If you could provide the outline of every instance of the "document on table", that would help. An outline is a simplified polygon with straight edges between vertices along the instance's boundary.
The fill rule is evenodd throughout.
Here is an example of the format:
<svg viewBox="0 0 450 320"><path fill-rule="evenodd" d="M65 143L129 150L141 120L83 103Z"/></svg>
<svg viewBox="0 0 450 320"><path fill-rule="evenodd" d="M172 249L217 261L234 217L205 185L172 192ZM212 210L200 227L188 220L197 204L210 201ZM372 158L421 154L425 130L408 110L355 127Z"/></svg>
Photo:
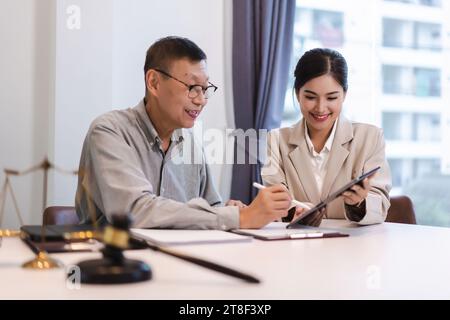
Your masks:
<svg viewBox="0 0 450 320"><path fill-rule="evenodd" d="M242 242L251 241L252 237L219 230L189 230L167 229L143 229L131 228L131 234L138 238L151 241L159 245L178 245L201 244L223 243Z"/></svg>
<svg viewBox="0 0 450 320"><path fill-rule="evenodd" d="M264 240L284 240L307 239L321 238L344 237L348 236L348 234L341 233L336 231L313 227L303 226L303 228L293 229L286 229L287 223L278 222L274 222L269 224L263 228L259 229L236 229L231 231L238 234L252 236L257 239Z"/></svg>

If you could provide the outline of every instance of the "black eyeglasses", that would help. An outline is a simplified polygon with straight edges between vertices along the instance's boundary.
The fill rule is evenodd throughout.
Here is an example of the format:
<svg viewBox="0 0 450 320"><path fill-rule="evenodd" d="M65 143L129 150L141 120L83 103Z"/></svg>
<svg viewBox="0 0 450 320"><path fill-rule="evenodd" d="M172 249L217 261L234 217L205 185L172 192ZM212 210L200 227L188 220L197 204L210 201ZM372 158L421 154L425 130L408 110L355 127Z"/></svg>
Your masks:
<svg viewBox="0 0 450 320"><path fill-rule="evenodd" d="M209 83L208 81L209 85L205 87L197 84L195 85L190 85L174 77L168 73L162 70L158 69L153 69L156 71L163 74L168 77L174 80L179 82L187 87L189 91L188 96L189 98L193 99L197 97L198 97L202 92L205 98L206 99L207 99L219 88L210 82Z"/></svg>

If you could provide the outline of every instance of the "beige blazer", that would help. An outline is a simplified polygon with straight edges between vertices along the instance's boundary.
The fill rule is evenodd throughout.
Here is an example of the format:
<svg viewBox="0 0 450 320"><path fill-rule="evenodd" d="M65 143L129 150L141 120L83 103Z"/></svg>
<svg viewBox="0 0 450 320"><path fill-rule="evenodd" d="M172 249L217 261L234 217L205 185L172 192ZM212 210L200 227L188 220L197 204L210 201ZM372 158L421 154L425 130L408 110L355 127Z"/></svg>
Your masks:
<svg viewBox="0 0 450 320"><path fill-rule="evenodd" d="M284 183L288 188L292 196L297 200L316 204L347 183L352 179L378 166L382 166L370 181L371 187L370 194L381 199L379 208L374 212L369 210L359 224L366 224L380 223L385 220L389 206L389 192L391 188L391 179L390 170L385 157L385 145L382 130L372 125L351 122L340 115L338 122L334 139L329 156L327 173L324 179L322 192L319 192L313 173L313 167L309 158L305 134L305 120L303 119L292 127L277 129L270 132L268 136L268 155L261 173L264 184L269 185ZM346 213L343 198L338 198L329 204L327 208L327 218L351 220Z"/></svg>

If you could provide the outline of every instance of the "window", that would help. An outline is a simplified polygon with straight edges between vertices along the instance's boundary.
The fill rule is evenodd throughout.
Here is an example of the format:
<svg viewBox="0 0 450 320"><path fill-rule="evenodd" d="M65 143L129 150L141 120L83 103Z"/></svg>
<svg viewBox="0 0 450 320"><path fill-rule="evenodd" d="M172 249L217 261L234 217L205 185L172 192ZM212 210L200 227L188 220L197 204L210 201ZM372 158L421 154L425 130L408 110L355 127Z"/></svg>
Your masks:
<svg viewBox="0 0 450 320"><path fill-rule="evenodd" d="M388 161L391 170L392 180L392 187L395 189L401 188L401 186L407 181L403 181L407 175L403 174L402 170L406 169L406 166L401 162L404 162L400 159L396 159L390 158Z"/></svg>
<svg viewBox="0 0 450 320"><path fill-rule="evenodd" d="M414 91L417 96L428 97L437 97L441 95L440 82L440 74L441 74L440 70L435 69L423 68L414 68L414 78L415 82L414 87L415 85Z"/></svg>
<svg viewBox="0 0 450 320"><path fill-rule="evenodd" d="M385 139L389 140L406 141L433 142L439 142L441 134L440 114L413 113L399 112L383 112L382 117L382 126L384 130Z"/></svg>
<svg viewBox="0 0 450 320"><path fill-rule="evenodd" d="M442 3L442 0L385 0L388 1L393 2L397 2L409 4L421 5L433 7L441 7Z"/></svg>
<svg viewBox="0 0 450 320"><path fill-rule="evenodd" d="M413 130L413 140L423 142L440 142L441 130L440 132L441 126L441 119L440 114L414 114L412 126Z"/></svg>
<svg viewBox="0 0 450 320"><path fill-rule="evenodd" d="M311 9L298 7L296 13L297 17L297 21L295 24L295 38L294 42L297 47L312 46L332 47L334 48L342 46L344 40L343 37L343 13L335 11L327 11L316 9Z"/></svg>
<svg viewBox="0 0 450 320"><path fill-rule="evenodd" d="M326 0L297 0L296 20L294 30L294 50L290 70L294 70L295 64L304 52L315 47L327 47L337 49L345 56L349 67L349 89L344 106L344 114L349 119L373 124L383 128L386 142L386 155L392 171L393 187L391 195L406 194L414 201L418 223L433 225L450 226L450 198L447 193L450 188L450 133L450 69L448 65L450 50L446 44L450 39L450 26L446 21L450 15L450 6L443 6L440 0L373 0L369 11L367 1L342 0L337 3ZM282 126L292 125L300 119L299 107L292 90L294 80L290 72L286 95Z"/></svg>
<svg viewBox="0 0 450 320"><path fill-rule="evenodd" d="M437 69L405 67L404 66L382 65L383 87L383 93L388 94L393 94L414 95L424 97L437 97L441 95L440 80L441 71Z"/></svg>
<svg viewBox="0 0 450 320"><path fill-rule="evenodd" d="M383 87L383 93L388 94L399 94L410 95L414 94L414 72L413 68L407 67L398 66L390 65L382 65Z"/></svg>
<svg viewBox="0 0 450 320"><path fill-rule="evenodd" d="M413 127L413 114L411 113L384 112L382 126L384 130L385 139L391 140L406 141L412 141L414 136Z"/></svg>
<svg viewBox="0 0 450 320"><path fill-rule="evenodd" d="M435 24L423 22L416 22L415 25L414 44L416 49L423 49L440 50L442 45L441 28L441 24Z"/></svg>
<svg viewBox="0 0 450 320"><path fill-rule="evenodd" d="M414 25L412 21L405 21L396 19L388 18L383 18L383 45L387 47L391 47L414 48Z"/></svg>
<svg viewBox="0 0 450 320"><path fill-rule="evenodd" d="M320 42L322 46L329 47L338 47L342 46L343 42L343 28L342 13L338 12L327 11L317 10L313 10L313 32L314 38Z"/></svg>
<svg viewBox="0 0 450 320"><path fill-rule="evenodd" d="M412 21L402 20L390 18L383 18L383 46L388 47L406 48L428 50L440 50L442 44L441 29L442 29L440 24Z"/></svg>

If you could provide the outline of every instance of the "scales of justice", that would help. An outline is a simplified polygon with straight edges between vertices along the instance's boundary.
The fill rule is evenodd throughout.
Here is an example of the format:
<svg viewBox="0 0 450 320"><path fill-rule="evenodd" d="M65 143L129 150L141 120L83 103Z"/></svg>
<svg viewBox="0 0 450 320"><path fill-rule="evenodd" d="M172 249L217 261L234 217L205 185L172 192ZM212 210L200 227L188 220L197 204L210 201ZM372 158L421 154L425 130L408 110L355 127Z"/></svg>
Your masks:
<svg viewBox="0 0 450 320"><path fill-rule="evenodd" d="M136 282L149 280L152 276L152 272L149 266L145 263L141 261L128 259L124 257L123 252L129 245L129 230L131 223L129 216L125 215L112 216L112 224L106 227L104 232L100 233L97 229L97 238L105 244L105 248L102 250L103 258L91 260L82 261L78 263L81 271L81 282L103 284ZM47 205L48 171L52 169L64 174L77 175L79 171L72 171L61 169L50 162L46 157L41 163L26 170L22 171L8 169L4 169L5 179L0 196L0 227L2 224L6 198L9 190L15 208L16 214L22 227L23 219L18 204L17 199L13 190L10 179L11 176L22 176L36 171L43 170L43 187L42 210L43 213ZM39 247L28 242L30 249L36 254L35 258L21 265L24 268L38 270L43 270L63 267L62 263L50 257L47 252ZM0 229L0 241L2 237L23 237L22 232L17 230ZM45 241L45 228L43 225L41 230L42 240L43 244ZM78 236L76 232L70 236Z"/></svg>
<svg viewBox="0 0 450 320"><path fill-rule="evenodd" d="M17 177L26 175L38 171L43 170L42 213L43 213L47 205L48 181L48 174L50 169L53 169L58 172L70 175L78 175L78 170L66 170L59 167L50 162L46 156L45 159L40 163L28 169L22 171L11 169L4 169L5 178L0 195L0 227L2 226L4 214L6 199L9 191L12 199L16 214L21 226L24 225L23 220L11 182L11 177L13 176ZM46 251L38 248L31 248L36 255L34 259L24 263L22 266L24 268L42 270L62 267L62 264L48 255ZM21 237L21 232L17 230L0 229L0 242L3 237Z"/></svg>

